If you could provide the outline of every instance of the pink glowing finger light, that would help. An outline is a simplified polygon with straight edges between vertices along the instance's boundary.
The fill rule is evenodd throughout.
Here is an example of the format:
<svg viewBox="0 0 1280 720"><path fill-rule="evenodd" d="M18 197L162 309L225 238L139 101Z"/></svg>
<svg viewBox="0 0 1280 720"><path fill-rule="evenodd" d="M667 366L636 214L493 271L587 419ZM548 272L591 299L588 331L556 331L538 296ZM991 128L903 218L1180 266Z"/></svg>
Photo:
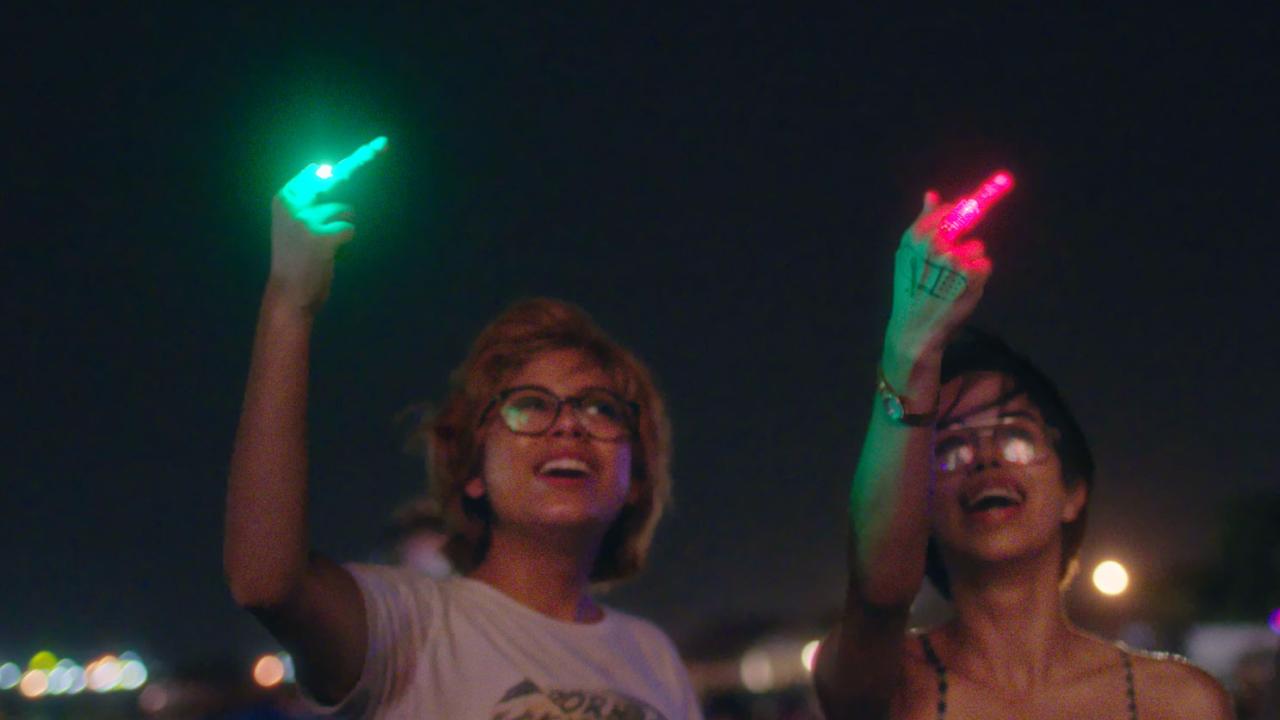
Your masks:
<svg viewBox="0 0 1280 720"><path fill-rule="evenodd" d="M954 207L940 222L936 238L943 243L949 243L977 224L988 210L1013 188L1014 182L1012 175L1007 171L1001 170L993 174L972 194L961 198Z"/></svg>

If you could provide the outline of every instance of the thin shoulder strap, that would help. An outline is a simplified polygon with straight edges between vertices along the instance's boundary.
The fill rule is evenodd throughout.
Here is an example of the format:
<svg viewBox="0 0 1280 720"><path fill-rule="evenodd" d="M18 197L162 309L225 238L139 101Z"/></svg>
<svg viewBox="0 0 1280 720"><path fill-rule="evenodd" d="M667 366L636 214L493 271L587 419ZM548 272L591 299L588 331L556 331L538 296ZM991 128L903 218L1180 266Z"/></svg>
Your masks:
<svg viewBox="0 0 1280 720"><path fill-rule="evenodd" d="M1138 716L1136 702L1136 694L1132 661L1130 655L1122 648L1120 648L1126 677L1127 698L1130 720L1138 720Z"/></svg>
<svg viewBox="0 0 1280 720"><path fill-rule="evenodd" d="M919 635L923 652L928 663L934 670L937 676L937 690L938 694L937 711L937 720L945 720L947 706L946 699L948 684L945 666L937 655L928 637L924 632Z"/></svg>

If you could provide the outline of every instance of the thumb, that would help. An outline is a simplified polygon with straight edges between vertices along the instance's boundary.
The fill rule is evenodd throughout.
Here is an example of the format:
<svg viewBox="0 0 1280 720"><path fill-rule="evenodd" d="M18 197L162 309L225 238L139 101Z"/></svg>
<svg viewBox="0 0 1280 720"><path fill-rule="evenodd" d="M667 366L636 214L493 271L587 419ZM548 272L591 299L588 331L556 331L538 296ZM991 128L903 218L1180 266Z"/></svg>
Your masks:
<svg viewBox="0 0 1280 720"><path fill-rule="evenodd" d="M919 214L912 223L912 228L914 229L922 227L922 222L934 212L940 203L940 198L937 192L933 190L927 190L923 196L922 208Z"/></svg>

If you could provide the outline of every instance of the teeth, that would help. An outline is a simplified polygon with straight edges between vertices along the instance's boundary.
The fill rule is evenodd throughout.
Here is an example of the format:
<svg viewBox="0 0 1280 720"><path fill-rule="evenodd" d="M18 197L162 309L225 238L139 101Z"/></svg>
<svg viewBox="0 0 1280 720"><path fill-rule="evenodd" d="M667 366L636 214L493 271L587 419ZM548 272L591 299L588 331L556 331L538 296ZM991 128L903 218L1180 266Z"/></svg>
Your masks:
<svg viewBox="0 0 1280 720"><path fill-rule="evenodd" d="M1020 497L1011 488L997 487L992 487L983 490L975 496L971 498L970 503L976 503L988 498L1004 498L1016 502L1020 501Z"/></svg>
<svg viewBox="0 0 1280 720"><path fill-rule="evenodd" d="M589 473L590 469L586 463L580 460L569 458L560 458L546 462L538 468L538 473L542 474L559 471L565 471L585 473Z"/></svg>
<svg viewBox="0 0 1280 720"><path fill-rule="evenodd" d="M964 504L966 508L972 508L987 500L1005 500L1012 504L1020 504L1023 500L1021 494L1011 487L1001 486L992 486L981 489L977 493L967 496Z"/></svg>

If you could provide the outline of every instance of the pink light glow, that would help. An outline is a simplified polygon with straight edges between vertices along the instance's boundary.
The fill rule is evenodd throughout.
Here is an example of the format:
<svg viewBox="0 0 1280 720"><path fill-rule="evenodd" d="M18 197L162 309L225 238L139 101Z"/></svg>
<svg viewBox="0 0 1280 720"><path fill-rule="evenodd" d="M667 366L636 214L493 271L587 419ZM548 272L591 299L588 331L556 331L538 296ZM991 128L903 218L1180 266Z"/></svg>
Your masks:
<svg viewBox="0 0 1280 720"><path fill-rule="evenodd" d="M1276 608L1270 615L1268 619L1268 624L1271 630L1276 634L1280 634L1280 608Z"/></svg>
<svg viewBox="0 0 1280 720"><path fill-rule="evenodd" d="M973 193L958 200L952 210L941 220L936 238L945 245L950 243L977 224L989 209L1014 187L1013 175L1001 169L992 175Z"/></svg>

